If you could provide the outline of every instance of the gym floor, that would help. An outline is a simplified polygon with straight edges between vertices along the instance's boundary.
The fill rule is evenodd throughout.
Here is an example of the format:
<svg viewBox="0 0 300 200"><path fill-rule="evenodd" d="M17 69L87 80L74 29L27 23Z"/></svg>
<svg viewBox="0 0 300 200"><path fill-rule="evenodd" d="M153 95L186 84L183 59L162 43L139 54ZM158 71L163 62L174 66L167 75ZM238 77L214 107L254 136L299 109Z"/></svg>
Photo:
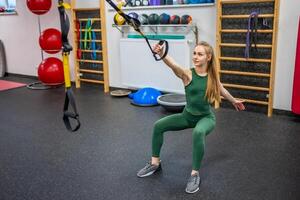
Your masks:
<svg viewBox="0 0 300 200"><path fill-rule="evenodd" d="M215 111L217 119L217 124L215 130L206 138L206 152L200 173L202 180L199 192L191 195L185 193L185 186L191 170L191 154L192 146L191 129L177 132L169 132L165 134L165 140L161 156L163 170L153 176L145 178L138 178L135 173L146 164L151 155L151 140L153 123L160 118L169 114L160 107L138 107L131 105L128 98L115 98L103 93L97 86L83 85L81 89L73 89L80 115L82 125L80 130L75 133L71 133L66 130L62 121L62 108L64 100L64 87L47 90L31 90L26 87L0 92L0 199L9 200L105 200L128 199L132 200L163 199L173 200L178 199L243 200L248 199L271 200L300 200L300 117L284 115L274 115L270 119L265 114L250 112L237 112L231 109L222 108ZM2 79L29 83L37 80L9 75Z"/></svg>

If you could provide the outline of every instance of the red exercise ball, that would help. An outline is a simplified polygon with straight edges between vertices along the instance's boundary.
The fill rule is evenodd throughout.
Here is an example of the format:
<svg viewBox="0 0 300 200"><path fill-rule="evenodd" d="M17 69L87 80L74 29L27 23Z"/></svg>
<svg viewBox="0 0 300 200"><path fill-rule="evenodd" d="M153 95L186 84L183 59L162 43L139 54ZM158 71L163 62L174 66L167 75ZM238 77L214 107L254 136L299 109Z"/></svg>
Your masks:
<svg viewBox="0 0 300 200"><path fill-rule="evenodd" d="M31 12L35 13L33 14L41 15L46 13L50 10L52 2L51 0L27 0L27 6Z"/></svg>
<svg viewBox="0 0 300 200"><path fill-rule="evenodd" d="M61 60L57 58L53 57L49 57L49 58L44 59L41 63L38 68L38 76L40 81L47 85L59 85L64 83L64 77L63 64Z"/></svg>
<svg viewBox="0 0 300 200"><path fill-rule="evenodd" d="M41 49L50 54L54 54L59 52L60 51L62 47L61 32L58 30L53 28L49 28L42 32L42 33L39 38L39 42Z"/></svg>

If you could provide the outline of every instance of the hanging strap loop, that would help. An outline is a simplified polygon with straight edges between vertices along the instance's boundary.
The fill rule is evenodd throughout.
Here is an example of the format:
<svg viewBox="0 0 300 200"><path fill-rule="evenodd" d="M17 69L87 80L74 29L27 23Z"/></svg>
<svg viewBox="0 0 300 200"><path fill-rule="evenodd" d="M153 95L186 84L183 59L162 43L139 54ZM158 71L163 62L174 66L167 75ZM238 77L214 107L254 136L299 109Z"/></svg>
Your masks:
<svg viewBox="0 0 300 200"><path fill-rule="evenodd" d="M65 82L66 93L63 111L63 119L65 126L69 131L73 132L77 131L80 127L79 115L77 111L75 100L73 93L71 89L70 72L69 59L69 55L73 48L72 47L69 43L68 39L68 35L70 26L70 24L68 16L65 11L66 7L68 10L69 6L69 5L63 2L63 0L59 0L58 3L58 8L60 16L61 30L62 33L63 59L64 74ZM71 124L70 119L74 119L77 123L75 127L73 129ZM69 105L73 108L73 112L69 111L68 112Z"/></svg>
<svg viewBox="0 0 300 200"><path fill-rule="evenodd" d="M68 130L72 132L73 132L77 131L80 127L79 115L77 111L77 107L76 106L75 101L72 90L70 90L70 89L66 91L66 97L65 99L63 111L64 111L63 116L63 120L67 129ZM71 124L70 119L72 119L76 121L76 124L74 128L72 128ZM71 106L74 112L72 112L68 111L69 105Z"/></svg>
<svg viewBox="0 0 300 200"><path fill-rule="evenodd" d="M248 22L248 27L246 37L245 57L245 58L249 58L250 56L250 52L252 47L252 43L254 43L255 50L257 51L257 45L256 47L257 41L257 31L258 17L258 13L256 10L249 15Z"/></svg>

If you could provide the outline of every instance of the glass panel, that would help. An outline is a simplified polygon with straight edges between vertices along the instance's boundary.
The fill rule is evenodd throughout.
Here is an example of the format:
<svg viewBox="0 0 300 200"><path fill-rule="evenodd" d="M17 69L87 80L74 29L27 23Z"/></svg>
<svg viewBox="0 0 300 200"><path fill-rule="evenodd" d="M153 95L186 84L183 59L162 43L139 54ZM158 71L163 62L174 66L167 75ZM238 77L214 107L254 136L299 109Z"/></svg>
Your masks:
<svg viewBox="0 0 300 200"><path fill-rule="evenodd" d="M13 9L17 8L16 7L16 0L7 0L7 4L8 8Z"/></svg>

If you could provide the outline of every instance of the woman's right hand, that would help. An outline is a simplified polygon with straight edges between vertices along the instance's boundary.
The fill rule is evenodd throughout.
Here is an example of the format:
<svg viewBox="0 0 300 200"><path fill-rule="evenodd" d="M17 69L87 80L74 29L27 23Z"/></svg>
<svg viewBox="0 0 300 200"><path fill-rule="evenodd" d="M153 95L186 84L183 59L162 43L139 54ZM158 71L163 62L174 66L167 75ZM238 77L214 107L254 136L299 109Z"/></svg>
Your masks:
<svg viewBox="0 0 300 200"><path fill-rule="evenodd" d="M153 51L160 56L162 56L163 52L163 45L159 45L158 43L153 46Z"/></svg>

